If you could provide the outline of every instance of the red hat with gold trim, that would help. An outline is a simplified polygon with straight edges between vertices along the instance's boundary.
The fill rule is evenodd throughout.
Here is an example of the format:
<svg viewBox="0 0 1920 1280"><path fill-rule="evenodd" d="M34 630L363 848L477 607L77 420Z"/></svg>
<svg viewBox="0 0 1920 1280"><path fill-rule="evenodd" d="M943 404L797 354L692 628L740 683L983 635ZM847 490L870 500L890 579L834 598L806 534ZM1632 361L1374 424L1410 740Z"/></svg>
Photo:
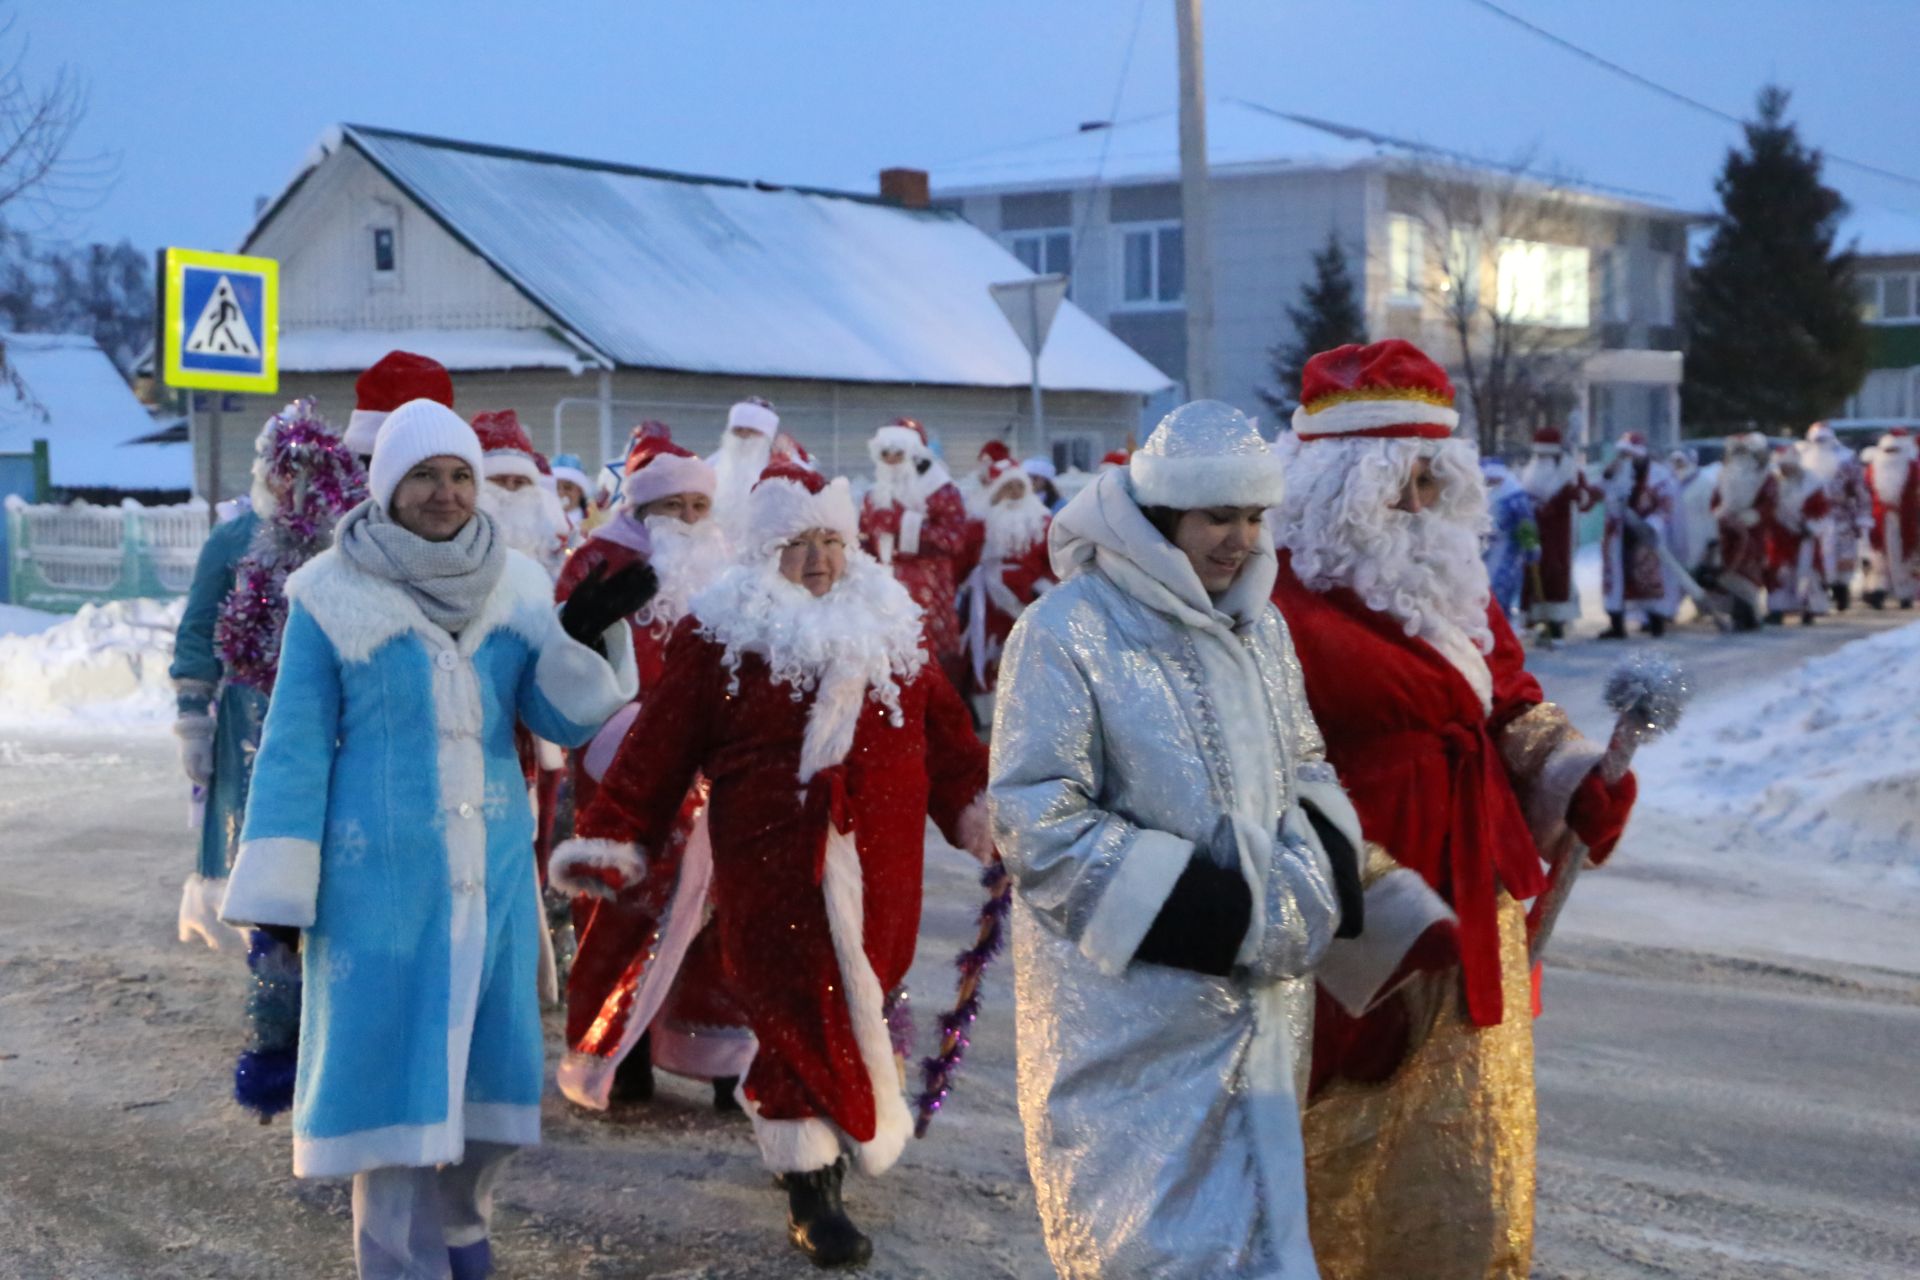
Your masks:
<svg viewBox="0 0 1920 1280"><path fill-rule="evenodd" d="M1398 338L1364 345L1350 344L1311 356L1302 373L1301 402L1292 417L1293 430L1301 442L1331 438L1448 438L1458 423L1453 387L1444 370L1414 345Z"/></svg>

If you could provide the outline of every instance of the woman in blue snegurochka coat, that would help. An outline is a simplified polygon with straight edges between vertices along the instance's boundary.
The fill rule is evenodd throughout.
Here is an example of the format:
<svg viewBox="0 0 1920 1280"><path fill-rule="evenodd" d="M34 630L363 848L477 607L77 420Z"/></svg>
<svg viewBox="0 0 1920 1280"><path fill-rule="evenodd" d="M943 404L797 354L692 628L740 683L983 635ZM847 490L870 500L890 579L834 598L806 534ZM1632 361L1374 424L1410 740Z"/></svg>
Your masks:
<svg viewBox="0 0 1920 1280"><path fill-rule="evenodd" d="M352 1176L356 1259L361 1277L484 1276L491 1270L487 1231L493 1183L512 1148L538 1142L543 1053L536 984L540 907L532 855L533 821L512 740L516 721L555 743L580 745L637 691L626 616L653 592L644 566L584 582L555 618L546 572L505 546L475 500L483 461L477 436L450 408L419 399L396 409L383 427L370 464L370 498L339 521L334 546L288 578L289 608L277 680L255 769L240 850L220 914L229 923L302 931L304 994L293 1118L296 1176Z"/></svg>

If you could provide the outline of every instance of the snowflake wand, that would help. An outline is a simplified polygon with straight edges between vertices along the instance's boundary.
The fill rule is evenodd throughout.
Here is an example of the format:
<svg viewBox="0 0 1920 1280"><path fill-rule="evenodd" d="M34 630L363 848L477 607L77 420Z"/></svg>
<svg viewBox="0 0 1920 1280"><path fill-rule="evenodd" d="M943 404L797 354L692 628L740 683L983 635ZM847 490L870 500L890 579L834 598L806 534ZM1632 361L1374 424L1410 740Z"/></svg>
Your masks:
<svg viewBox="0 0 1920 1280"><path fill-rule="evenodd" d="M960 974L954 1008L940 1018L941 1041L938 1053L921 1061L923 1088L915 1102L915 1137L924 1138L931 1121L948 1097L970 1042L967 1031L980 1014L981 986L986 969L1005 944L1005 924L1011 905L1012 882L1003 864L997 857L980 878L988 896L979 913L975 944L959 953L954 963Z"/></svg>

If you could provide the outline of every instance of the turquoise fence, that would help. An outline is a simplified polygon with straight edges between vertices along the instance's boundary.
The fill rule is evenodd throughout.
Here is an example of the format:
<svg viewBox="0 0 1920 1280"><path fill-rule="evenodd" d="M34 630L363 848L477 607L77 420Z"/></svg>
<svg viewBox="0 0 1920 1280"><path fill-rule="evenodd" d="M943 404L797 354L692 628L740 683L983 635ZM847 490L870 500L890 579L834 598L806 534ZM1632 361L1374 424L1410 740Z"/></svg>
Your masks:
<svg viewBox="0 0 1920 1280"><path fill-rule="evenodd" d="M82 502L67 504L30 504L10 495L6 500L6 543L8 594L13 604L53 612L76 612L82 605L122 599L167 597L184 594L190 586L199 551L209 532L209 510L201 500L174 506L147 507L128 501L117 507L98 507Z"/></svg>

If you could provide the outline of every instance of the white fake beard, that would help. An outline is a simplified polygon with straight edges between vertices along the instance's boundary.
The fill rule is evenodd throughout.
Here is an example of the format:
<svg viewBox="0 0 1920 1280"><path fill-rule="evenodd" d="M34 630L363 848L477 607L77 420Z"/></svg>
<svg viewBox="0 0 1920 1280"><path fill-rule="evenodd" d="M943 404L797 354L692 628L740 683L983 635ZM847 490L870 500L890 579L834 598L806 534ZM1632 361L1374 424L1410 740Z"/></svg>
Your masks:
<svg viewBox="0 0 1920 1280"><path fill-rule="evenodd" d="M1890 449L1882 447L1876 452L1873 465L1875 494L1884 505L1898 506L1914 456L1904 449Z"/></svg>
<svg viewBox="0 0 1920 1280"><path fill-rule="evenodd" d="M1050 513L1030 489L1019 502L995 504L987 508L984 514L985 534L982 563L992 565L1016 559L1044 535Z"/></svg>
<svg viewBox="0 0 1920 1280"><path fill-rule="evenodd" d="M730 429L723 437L714 464L717 482L714 497L714 508L728 520L744 522L748 495L770 463L773 445L771 437L758 433L745 437L735 435Z"/></svg>
<svg viewBox="0 0 1920 1280"><path fill-rule="evenodd" d="M687 614L692 597L716 579L734 560L723 528L712 517L691 525L674 516L651 516L644 519L653 546L649 560L658 577L658 591L634 619L643 627L672 628Z"/></svg>
<svg viewBox="0 0 1920 1280"><path fill-rule="evenodd" d="M1765 463L1742 454L1730 454L1724 459L1717 483L1722 512L1744 512L1752 507L1767 477L1768 468Z"/></svg>
<svg viewBox="0 0 1920 1280"><path fill-rule="evenodd" d="M1521 473L1521 484L1536 501L1546 501L1574 482L1579 469L1572 458L1564 455L1554 458L1535 455L1528 463Z"/></svg>
<svg viewBox="0 0 1920 1280"><path fill-rule="evenodd" d="M875 462L875 482L870 494L875 507L884 508L896 503L908 510L924 510L925 502L921 485L921 477L913 460L893 464Z"/></svg>
<svg viewBox="0 0 1920 1280"><path fill-rule="evenodd" d="M494 521L499 534L507 546L530 556L544 564L550 564L557 556L567 529L564 510L556 497L536 483L511 491L488 480L481 485L479 505Z"/></svg>
<svg viewBox="0 0 1920 1280"><path fill-rule="evenodd" d="M1808 441L1799 446L1801 462L1806 471L1814 476L1824 485L1832 482L1839 472L1841 465L1840 449L1834 443L1823 441Z"/></svg>
<svg viewBox="0 0 1920 1280"><path fill-rule="evenodd" d="M1294 447L1288 462L1288 491L1269 519L1277 544L1291 550L1293 570L1310 590L1349 587L1368 607L1400 620L1406 633L1429 641L1445 653L1466 641L1481 654L1490 653L1494 642L1487 616L1491 585L1481 554L1481 537L1491 529L1486 491L1469 442L1365 439L1350 441L1317 441ZM1416 457L1428 456L1442 489L1436 504L1417 514L1395 509Z"/></svg>

